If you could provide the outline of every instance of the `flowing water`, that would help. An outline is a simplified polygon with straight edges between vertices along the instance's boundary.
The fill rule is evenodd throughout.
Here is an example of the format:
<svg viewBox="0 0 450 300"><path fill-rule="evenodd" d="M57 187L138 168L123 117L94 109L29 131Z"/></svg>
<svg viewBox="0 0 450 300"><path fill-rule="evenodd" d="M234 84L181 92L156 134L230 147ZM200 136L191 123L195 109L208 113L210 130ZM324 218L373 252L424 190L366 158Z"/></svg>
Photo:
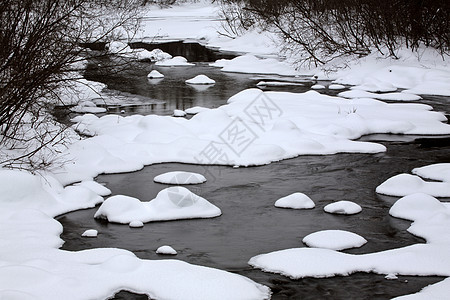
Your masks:
<svg viewBox="0 0 450 300"><path fill-rule="evenodd" d="M418 291L425 286L444 279L440 277L399 276L398 280L386 280L382 275L358 273L345 277L340 276L323 279L308 278L297 280L251 268L246 262L253 256L277 250L304 246L301 238L312 232L329 229L349 230L365 237L369 242L361 248L346 250L345 253L367 253L401 247L425 241L406 232L410 222L390 217L387 211L398 198L377 195L374 188L389 177L424 165L450 161L450 137L423 137L384 135L373 135L362 139L380 141L388 148L387 152L378 154L342 154L322 156L303 156L260 167L238 168L219 166L204 166L172 163L151 165L138 172L98 176L97 181L105 184L114 194L122 194L148 201L167 185L153 183L153 177L164 172L180 170L202 173L209 179L206 183L188 188L221 208L223 215L214 219L187 220L147 223L143 228L137 229L93 219L96 209L81 210L60 216L57 220L65 226L62 237L66 242L62 248L73 251L101 247L115 247L127 249L144 259L167 259L167 257L156 254L155 250L162 245L170 245L178 251L176 258L190 263L222 269L244 275L271 288L273 292L273 299L385 299ZM225 104L228 97L246 88L253 87L261 78L251 75L224 73L201 62L192 67L157 67L149 63L140 63L126 72L97 76L95 67L87 70L86 78L106 83L108 88L120 91L126 95L140 95L139 105L109 107L109 113L140 114L153 114L170 115L174 109L184 109L195 106L216 107ZM281 197L300 191L311 197L317 206L310 210L295 210L275 208L273 203ZM325 205L338 200L350 200L362 205L363 212L352 216L329 215L322 210ZM216 80L216 85L199 90L185 84L184 80L199 74L204 74ZM449 112L449 99L444 97L428 97L423 102L436 106L438 110ZM167 76L158 82L149 82L145 75L152 69L157 69ZM146 296L121 291L115 299L146 299ZM99 230L98 238L82 238L81 233L90 228ZM307 91L312 82L301 86L276 88L276 90Z"/></svg>

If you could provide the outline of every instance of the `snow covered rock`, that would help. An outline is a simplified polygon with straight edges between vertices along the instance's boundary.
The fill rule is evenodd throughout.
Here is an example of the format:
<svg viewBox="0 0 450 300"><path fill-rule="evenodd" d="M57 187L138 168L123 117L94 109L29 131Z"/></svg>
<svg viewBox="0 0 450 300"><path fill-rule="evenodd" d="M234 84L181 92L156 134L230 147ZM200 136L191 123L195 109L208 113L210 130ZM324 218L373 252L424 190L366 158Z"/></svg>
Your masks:
<svg viewBox="0 0 450 300"><path fill-rule="evenodd" d="M156 62L155 65L160 66L191 66L196 65L192 63L188 63L187 59L181 56L176 56L172 58Z"/></svg>
<svg viewBox="0 0 450 300"><path fill-rule="evenodd" d="M198 75L193 78L189 79L185 81L188 84L193 84L206 85L210 85L215 84L215 80L212 79L206 76L206 75L201 74L199 75Z"/></svg>
<svg viewBox="0 0 450 300"><path fill-rule="evenodd" d="M152 79L157 79L164 78L164 75L158 71L156 70L152 70L147 76L147 78Z"/></svg>
<svg viewBox="0 0 450 300"><path fill-rule="evenodd" d="M324 207L324 211L328 213L349 215L356 214L362 211L362 210L361 206L353 202L342 200L344 201L339 201L329 204Z"/></svg>
<svg viewBox="0 0 450 300"><path fill-rule="evenodd" d="M282 208L303 209L311 209L315 207L315 203L306 195L302 193L297 192L279 199L275 202L275 206L278 207Z"/></svg>
<svg viewBox="0 0 450 300"><path fill-rule="evenodd" d="M319 84L314 84L316 85L312 85L311 88L311 89L316 90L321 90L327 88L323 85Z"/></svg>
<svg viewBox="0 0 450 300"><path fill-rule="evenodd" d="M173 112L173 116L176 117L184 117L188 114L185 111L176 109Z"/></svg>
<svg viewBox="0 0 450 300"><path fill-rule="evenodd" d="M97 237L98 233L98 231L94 229L88 229L90 230L85 230L87 231L83 232L82 236L85 237Z"/></svg>
<svg viewBox="0 0 450 300"><path fill-rule="evenodd" d="M181 171L172 171L174 172L169 172L156 176L154 179L155 182L166 184L174 184L178 185L193 184L198 184L206 182L206 178L202 175L197 173Z"/></svg>
<svg viewBox="0 0 450 300"><path fill-rule="evenodd" d="M160 247L156 250L157 255L158 254L169 255L177 255L177 251L173 248L171 246L165 245Z"/></svg>
<svg viewBox="0 0 450 300"><path fill-rule="evenodd" d="M184 111L188 114L192 114L194 115L199 113L203 111L209 110L209 108L197 106L191 108L189 108Z"/></svg>
<svg viewBox="0 0 450 300"><path fill-rule="evenodd" d="M352 248L358 248L367 243L367 240L357 234L348 231L338 230L325 230L312 233L303 238L303 243L310 247L318 248L322 248L334 250L342 250Z"/></svg>
<svg viewBox="0 0 450 300"><path fill-rule="evenodd" d="M376 188L376 192L382 194L401 197L412 194L417 193L425 193L437 197L450 197L450 182L431 182L425 181L418 176L404 173L391 177L381 184Z"/></svg>
<svg viewBox="0 0 450 300"><path fill-rule="evenodd" d="M338 90L345 89L346 87L340 84L332 84L328 86L328 89L333 90Z"/></svg>
<svg viewBox="0 0 450 300"><path fill-rule="evenodd" d="M132 221L129 223L129 227L134 228L142 228L144 225L144 223L140 221Z"/></svg>
<svg viewBox="0 0 450 300"><path fill-rule="evenodd" d="M112 222L127 224L134 221L140 221L144 223L154 221L163 221L183 219L204 218L211 218L221 215L221 210L217 207L201 197L196 195L187 189L183 187L176 186L167 188L159 192L155 199L148 202L142 202L138 199L132 197L120 195L113 196L104 201L95 214L94 218L102 218Z"/></svg>
<svg viewBox="0 0 450 300"><path fill-rule="evenodd" d="M435 198L427 194L420 193L416 193L403 197L397 201L395 203L389 210L389 214L394 217L405 219L413 221L415 220L427 218L432 216L439 212L446 212L446 208L445 205Z"/></svg>

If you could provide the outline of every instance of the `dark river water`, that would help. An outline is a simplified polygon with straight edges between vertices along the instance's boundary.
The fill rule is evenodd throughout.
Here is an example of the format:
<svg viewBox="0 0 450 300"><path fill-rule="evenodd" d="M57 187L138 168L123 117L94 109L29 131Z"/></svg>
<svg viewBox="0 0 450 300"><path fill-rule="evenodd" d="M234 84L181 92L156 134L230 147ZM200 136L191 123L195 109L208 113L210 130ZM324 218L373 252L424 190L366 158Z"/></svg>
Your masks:
<svg viewBox="0 0 450 300"><path fill-rule="evenodd" d="M450 137L419 137L384 135L363 137L364 140L382 140L388 152L377 154L342 154L323 156L303 156L260 167L242 168L191 165L174 163L151 165L138 172L98 176L97 181L105 184L114 193L136 197L144 201L152 200L159 191L168 186L152 182L155 175L176 170L192 171L204 174L208 180L205 184L188 187L194 192L221 208L222 216L210 219L146 223L143 228L134 229L127 226L102 222L93 218L96 209L81 210L60 216L58 220L65 227L62 237L66 242L62 249L79 250L101 247L115 247L127 249L135 253L138 257L148 259L167 259L154 252L159 246L169 244L179 252L176 258L190 263L222 269L244 275L271 288L273 292L272 299L386 299L418 291L426 285L441 281L442 277L425 277L401 276L396 280L386 280L383 275L357 273L350 276L321 279L308 278L297 280L251 268L246 262L253 256L277 250L298 247L303 247L302 238L312 232L328 229L348 230L361 235L369 241L361 248L344 251L348 253L367 253L406 246L424 241L406 232L410 222L393 218L388 215L388 210L398 198L376 195L375 188L389 177L425 165L450 161ZM225 103L230 96L246 88L253 87L260 80L253 75L222 73L202 62L193 67L155 68L167 76L159 82L149 82L146 76L154 66L149 63L139 63L125 72L111 73L99 76L95 66L88 70L86 78L106 83L110 89L141 96L139 106L109 107L110 113L147 114L170 115L174 109L184 109L195 106L217 107ZM292 210L273 207L276 200L293 192L303 192L314 200L316 207L310 210ZM349 200L360 204L364 210L360 213L352 216L331 215L322 211L325 205L338 200ZM216 80L216 85L199 91L183 81L199 74L204 74ZM442 97L429 97L422 102L434 105L439 110L449 112L449 99ZM138 299L147 297L121 291L114 299ZM98 238L82 238L81 233L90 228L99 230ZM311 82L304 86L286 87L275 89L300 92L308 90Z"/></svg>

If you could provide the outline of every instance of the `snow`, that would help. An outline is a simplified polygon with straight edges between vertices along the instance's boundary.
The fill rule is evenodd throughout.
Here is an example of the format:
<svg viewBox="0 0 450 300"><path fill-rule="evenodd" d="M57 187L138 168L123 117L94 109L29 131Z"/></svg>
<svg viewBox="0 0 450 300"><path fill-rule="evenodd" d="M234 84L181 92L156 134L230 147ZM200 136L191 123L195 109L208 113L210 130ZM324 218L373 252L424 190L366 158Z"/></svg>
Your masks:
<svg viewBox="0 0 450 300"><path fill-rule="evenodd" d="M448 171L450 168L450 164L441 164L432 166L423 168L415 169L416 174L423 174L426 178L438 180L441 179L446 180L441 182L431 181L426 181L416 175L407 174L405 173L396 175L388 179L376 188L376 192L382 194L400 197L416 193L425 193L437 197L450 197L450 181L448 177Z"/></svg>
<svg viewBox="0 0 450 300"><path fill-rule="evenodd" d="M304 209L311 209L315 207L315 203L306 195L302 193L298 192L297 192L284 197L279 199L275 202L275 206L278 207L283 208Z"/></svg>
<svg viewBox="0 0 450 300"><path fill-rule="evenodd" d="M173 248L171 246L165 245L160 247L156 250L157 255L158 254L167 255L177 255L177 251Z"/></svg>
<svg viewBox="0 0 450 300"><path fill-rule="evenodd" d="M156 176L154 179L155 182L166 184L174 184L178 185L191 184L198 184L206 182L206 178L202 175L197 173L182 171L171 171L173 172L169 172Z"/></svg>
<svg viewBox="0 0 450 300"><path fill-rule="evenodd" d="M196 64L190 63L187 60L187 59L181 56L176 56L172 58L156 62L155 65L158 66L169 66L167 67L176 66L192 66Z"/></svg>
<svg viewBox="0 0 450 300"><path fill-rule="evenodd" d="M129 223L129 227L134 228L142 228L144 225L144 223L140 221L132 221Z"/></svg>
<svg viewBox="0 0 450 300"><path fill-rule="evenodd" d="M362 207L357 204L353 202L349 201L342 200L327 205L324 207L324 211L328 213L349 215L356 214L362 211Z"/></svg>
<svg viewBox="0 0 450 300"><path fill-rule="evenodd" d="M347 88L343 85L339 84L330 84L328 87L328 89L333 90L339 90Z"/></svg>
<svg viewBox="0 0 450 300"><path fill-rule="evenodd" d="M364 91L356 89L352 89L354 90L351 90L339 93L340 98L341 97L348 98L370 98L382 100L403 101L416 101L422 99L420 96L401 92L401 93L396 92L386 93L381 93L381 94Z"/></svg>
<svg viewBox="0 0 450 300"><path fill-rule="evenodd" d="M368 241L359 235L352 232L341 230L324 230L322 231L314 232L304 237L302 241L309 247L320 248L335 250L342 250L352 248L357 248L363 246Z"/></svg>
<svg viewBox="0 0 450 300"><path fill-rule="evenodd" d="M417 175L423 178L439 181L450 182L450 163L437 163L439 164L434 164L413 169L412 173Z"/></svg>
<svg viewBox="0 0 450 300"><path fill-rule="evenodd" d="M315 90L319 90L327 88L323 85L319 84L314 84L316 85L312 85L311 88L311 89Z"/></svg>
<svg viewBox="0 0 450 300"><path fill-rule="evenodd" d="M397 201L395 203L390 209L389 214L394 217L414 221L412 220L427 218L432 216L437 213L446 211L446 206L434 197L427 194L421 193L416 193L403 197Z"/></svg>
<svg viewBox="0 0 450 300"><path fill-rule="evenodd" d="M189 79L185 81L187 84L202 85L210 85L215 84L215 80L212 79L206 76L206 75L201 74L199 75L198 75L193 78Z"/></svg>
<svg viewBox="0 0 450 300"><path fill-rule="evenodd" d="M301 83L290 82L284 81L261 81L257 83L256 86L261 87L269 87L286 86L303 86L303 84Z"/></svg>
<svg viewBox="0 0 450 300"><path fill-rule="evenodd" d="M82 234L83 237L97 237L98 233L98 231L94 229L90 229L88 230L87 230L84 232Z"/></svg>
<svg viewBox="0 0 450 300"><path fill-rule="evenodd" d="M239 56L230 60L224 59L219 60L214 63L210 64L211 66L221 68L221 71L228 72L244 73L261 74L277 74L285 76L294 76L299 74L292 66L286 63L273 58L259 58L251 54L246 54L248 55Z"/></svg>
<svg viewBox="0 0 450 300"><path fill-rule="evenodd" d="M111 222L126 224L135 221L140 221L144 223L155 221L162 221L199 218L212 218L221 215L221 210L217 207L209 202L205 199L193 193L184 187L177 186L167 188L159 192L155 199L148 202L142 202L138 199L132 197L121 195L113 196L105 200L94 215L94 218L105 219Z"/></svg>
<svg viewBox="0 0 450 300"><path fill-rule="evenodd" d="M184 111L188 114L192 114L194 115L199 113L203 111L209 110L209 108L197 106L191 108L189 108Z"/></svg>
<svg viewBox="0 0 450 300"><path fill-rule="evenodd" d="M164 78L164 75L160 73L160 72L156 70L152 70L147 76L148 78L153 79L157 79Z"/></svg>
<svg viewBox="0 0 450 300"><path fill-rule="evenodd" d="M173 116L176 117L184 117L188 114L185 111L176 109L173 112Z"/></svg>
<svg viewBox="0 0 450 300"><path fill-rule="evenodd" d="M106 108L98 107L97 106L94 102L87 100L83 100L85 101L80 101L77 105L70 108L70 111L78 113L103 113L107 111L107 109Z"/></svg>
<svg viewBox="0 0 450 300"><path fill-rule="evenodd" d="M247 166L264 164L301 155L315 154L354 153L376 153L383 152L387 149L381 144L370 142L354 141L364 135L379 133L410 134L450 134L450 125L443 123L446 119L443 113L432 111L430 106L422 104L402 103L386 103L373 99L345 99L340 97L323 95L315 91L309 91L304 93L264 92L257 88L245 90L229 98L227 104L215 109L194 108L185 112L198 112L190 119L151 115L144 116L138 115L130 116L108 115L100 117L88 114L74 118L74 129L93 138L78 141L71 145L65 153L73 162L58 172L59 179L70 175L71 180L85 180L94 178L97 174L137 171L150 164L169 162ZM234 142L229 133L232 128L245 129L244 144ZM208 160L204 154L206 150L217 150L225 155L227 159ZM259 106L268 107L270 113L255 109Z"/></svg>
<svg viewBox="0 0 450 300"><path fill-rule="evenodd" d="M267 299L271 296L268 288L240 275L216 269L189 264L178 260L145 260L137 258L132 252L115 248L101 248L79 251L67 251L58 249L64 242L59 236L63 230L62 225L52 217L80 208L89 207L94 204L85 192L86 188L82 186L63 186L50 175L33 175L24 171L0 170L0 238L2 245L0 249L0 298L11 299L106 299L111 297L118 291L123 289L145 294L155 299ZM85 193L76 193L77 190Z"/></svg>
<svg viewBox="0 0 450 300"><path fill-rule="evenodd" d="M392 299L399 300L412 300L435 299L447 299L448 297L448 292L450 289L450 278L448 278L444 280L435 284L427 286L419 292L414 294L402 296L394 298Z"/></svg>

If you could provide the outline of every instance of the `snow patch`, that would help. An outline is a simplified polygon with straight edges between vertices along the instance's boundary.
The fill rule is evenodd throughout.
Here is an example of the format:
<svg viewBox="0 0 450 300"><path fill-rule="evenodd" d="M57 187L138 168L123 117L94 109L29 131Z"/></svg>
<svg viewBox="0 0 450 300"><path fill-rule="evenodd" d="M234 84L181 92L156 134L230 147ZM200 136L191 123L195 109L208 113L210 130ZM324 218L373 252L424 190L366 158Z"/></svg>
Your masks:
<svg viewBox="0 0 450 300"><path fill-rule="evenodd" d="M171 246L165 245L160 247L156 250L157 255L158 254L167 255L177 255L177 251L173 248Z"/></svg>
<svg viewBox="0 0 450 300"><path fill-rule="evenodd" d="M338 214L349 215L356 214L362 211L362 210L361 206L353 202L349 201L341 200L343 201L338 201L327 205L324 207L324 211L328 213L334 214Z"/></svg>
<svg viewBox="0 0 450 300"><path fill-rule="evenodd" d="M196 65L188 62L187 59L181 56L175 56L175 57L161 61L156 62L155 65L160 66L191 66Z"/></svg>
<svg viewBox="0 0 450 300"><path fill-rule="evenodd" d="M98 235L98 231L94 229L91 229L84 231L82 234L83 237L97 237Z"/></svg>
<svg viewBox="0 0 450 300"><path fill-rule="evenodd" d="M275 202L275 206L278 207L282 208L303 209L311 209L315 207L315 203L306 195L302 193L297 192L279 199Z"/></svg>
<svg viewBox="0 0 450 300"><path fill-rule="evenodd" d="M189 79L185 81L187 84L202 85L210 85L215 84L215 81L212 79L206 76L206 75L201 74L199 75L198 75L193 78Z"/></svg>
<svg viewBox="0 0 450 300"><path fill-rule="evenodd" d="M368 241L357 234L348 231L338 230L325 230L312 233L303 238L303 243L310 247L318 248L322 248L334 250L342 250L352 248L357 248L363 246Z"/></svg>
<svg viewBox="0 0 450 300"><path fill-rule="evenodd" d="M171 171L173 172L169 172L156 176L154 179L155 182L166 184L174 184L178 185L193 184L198 184L206 182L206 178L202 175L197 173L181 171Z"/></svg>

